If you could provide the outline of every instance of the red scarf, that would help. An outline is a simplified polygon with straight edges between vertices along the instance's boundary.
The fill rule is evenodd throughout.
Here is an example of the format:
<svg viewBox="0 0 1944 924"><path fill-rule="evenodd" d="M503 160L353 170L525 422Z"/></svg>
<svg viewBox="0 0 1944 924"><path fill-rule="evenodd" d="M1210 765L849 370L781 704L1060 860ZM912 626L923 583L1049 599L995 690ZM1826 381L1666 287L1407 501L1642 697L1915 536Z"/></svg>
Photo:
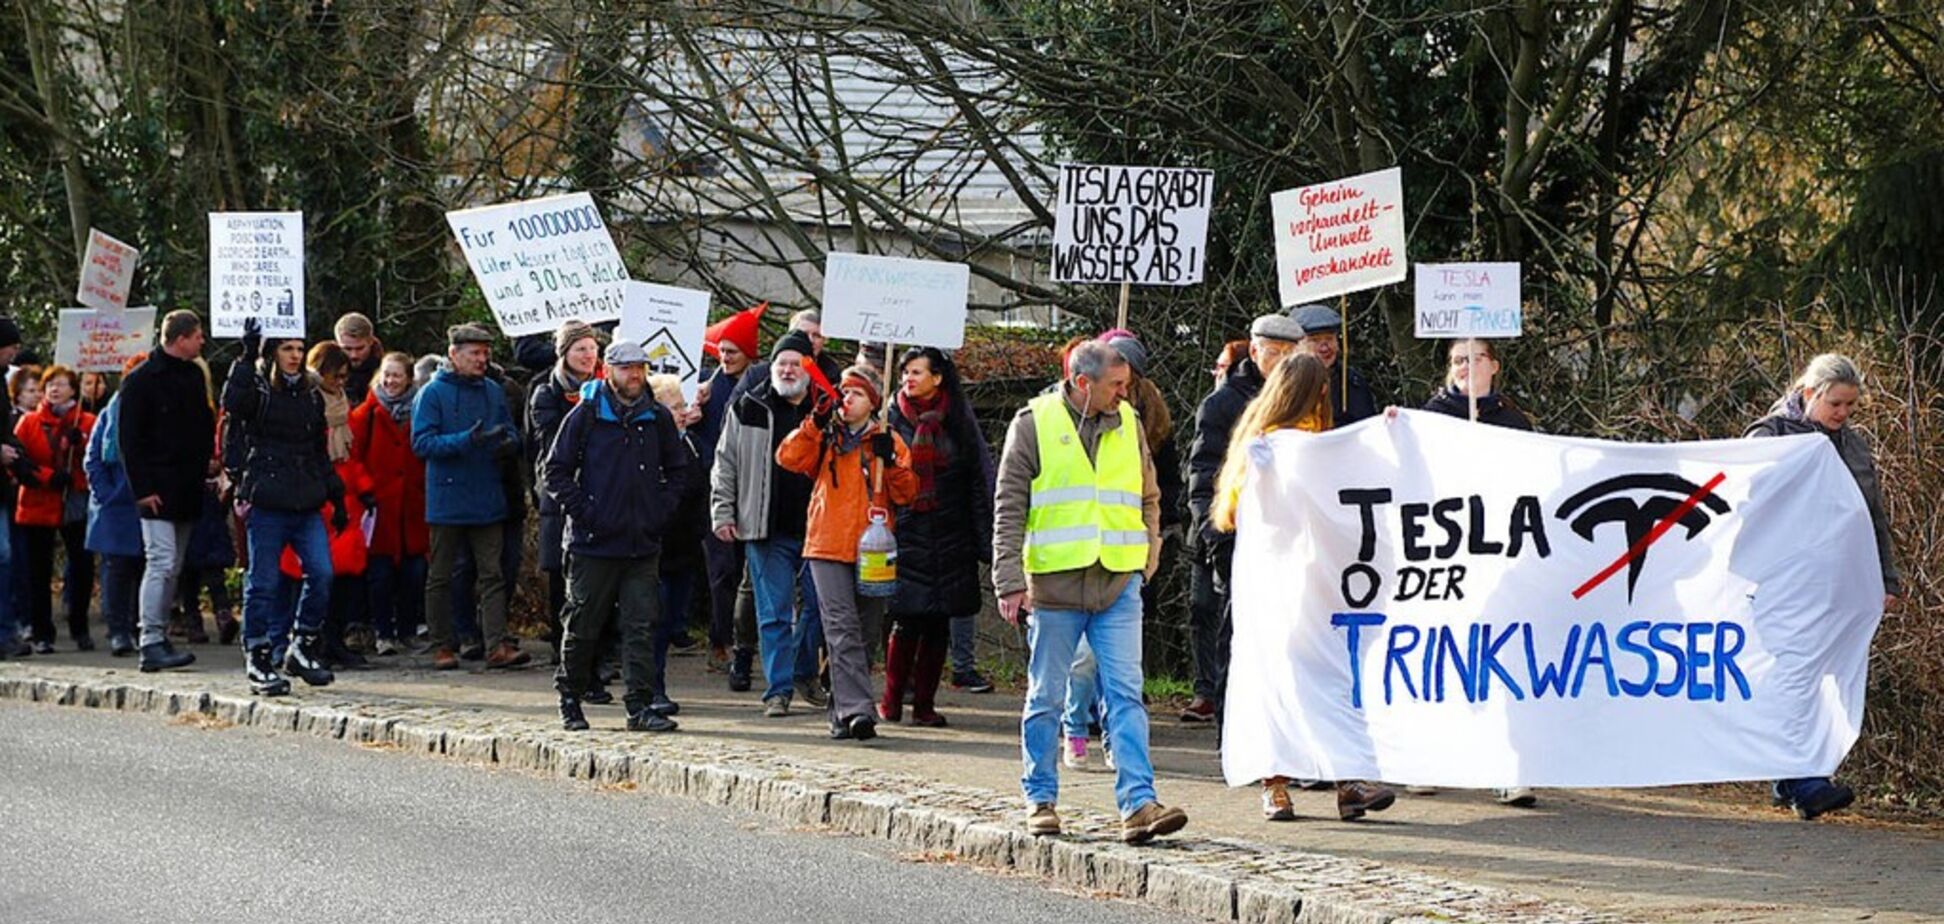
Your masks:
<svg viewBox="0 0 1944 924"><path fill-rule="evenodd" d="M909 506L913 510L927 512L937 509L936 481L939 471L950 467L949 449L945 442L944 419L949 408L944 390L940 388L927 399L914 399L902 390L896 395L900 412L913 427L913 436L908 447L912 469L919 479L918 492Z"/></svg>

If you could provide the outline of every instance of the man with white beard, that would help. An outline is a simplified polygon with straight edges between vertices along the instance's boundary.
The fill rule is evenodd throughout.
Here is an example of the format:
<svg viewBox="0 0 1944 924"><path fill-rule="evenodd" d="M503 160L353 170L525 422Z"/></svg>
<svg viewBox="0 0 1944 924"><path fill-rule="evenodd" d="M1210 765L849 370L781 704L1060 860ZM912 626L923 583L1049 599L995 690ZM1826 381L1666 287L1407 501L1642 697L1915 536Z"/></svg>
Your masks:
<svg viewBox="0 0 1944 924"><path fill-rule="evenodd" d="M776 465L776 448L826 396L811 393L811 378L805 367L815 352L808 334L792 330L776 343L766 379L748 382L748 390L733 399L725 416L711 475L711 521L716 537L724 541L744 541L755 595L761 657L765 674L764 713L771 717L788 716L798 678L815 684L819 612L815 592L801 558L813 481ZM793 613L798 588L804 601L801 613Z"/></svg>

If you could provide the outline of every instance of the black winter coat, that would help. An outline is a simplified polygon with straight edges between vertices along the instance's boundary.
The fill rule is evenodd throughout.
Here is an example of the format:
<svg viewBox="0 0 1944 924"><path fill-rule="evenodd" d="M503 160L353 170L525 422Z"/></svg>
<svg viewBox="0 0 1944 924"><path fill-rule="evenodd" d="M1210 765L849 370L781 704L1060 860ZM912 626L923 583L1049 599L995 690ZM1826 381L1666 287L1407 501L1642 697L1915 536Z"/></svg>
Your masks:
<svg viewBox="0 0 1944 924"><path fill-rule="evenodd" d="M1376 415L1378 411L1378 405L1364 377L1352 367L1348 372L1348 387L1345 388L1343 372L1333 368L1329 389L1332 402L1333 430Z"/></svg>
<svg viewBox="0 0 1944 924"><path fill-rule="evenodd" d="M561 511L543 491L545 458L567 414L578 400L578 393L571 396L565 393L566 383L561 380L559 371L556 367L537 374L530 390L527 412L526 462L533 472L535 486L539 493L537 509L542 516L559 516Z"/></svg>
<svg viewBox="0 0 1944 924"><path fill-rule="evenodd" d="M688 472L676 511L664 529L659 569L664 576L684 571L703 572L707 566L703 551L704 538L709 532L709 512L710 486L707 470L700 465L700 446L695 437L697 429L693 426L680 434L680 443L687 452ZM682 618L687 614L677 614L675 618Z"/></svg>
<svg viewBox="0 0 1944 924"><path fill-rule="evenodd" d="M135 499L155 495L161 499L161 511L140 510L142 518L192 523L201 517L205 479L215 451L215 413L209 402L207 381L201 368L192 361L175 358L158 348L139 366L128 373L121 386L119 440L123 463Z"/></svg>
<svg viewBox="0 0 1944 924"><path fill-rule="evenodd" d="M1495 392L1478 398L1479 422L1500 427L1529 431L1533 429L1531 422L1520 410ZM1425 402L1423 409L1462 419L1470 419L1470 403L1468 397L1453 387L1445 387Z"/></svg>
<svg viewBox="0 0 1944 924"><path fill-rule="evenodd" d="M1249 402L1259 393L1266 380L1251 359L1244 358L1232 366L1224 382L1203 401L1197 412L1189 459L1188 499L1193 535L1204 549L1220 541L1210 522L1210 513L1215 493L1215 485L1225 458L1232 430Z"/></svg>
<svg viewBox="0 0 1944 924"><path fill-rule="evenodd" d="M598 558L644 558L658 553L666 530L679 505L690 473L690 451L682 442L670 415L647 393L634 411L622 417L608 384L601 382L567 415L545 464L545 491L567 515L566 536L569 553Z"/></svg>
<svg viewBox="0 0 1944 924"><path fill-rule="evenodd" d="M243 438L241 479L236 495L261 509L292 512L317 511L327 500L341 505L345 489L328 457L323 398L308 370L292 385L286 385L281 374L270 368L261 373L242 358L233 364L223 390L224 413L239 424L236 432Z"/></svg>
<svg viewBox="0 0 1944 924"><path fill-rule="evenodd" d="M954 395L944 423L943 449L949 456L949 466L936 477L937 508L926 512L900 506L895 517L898 552L898 588L889 608L891 615L954 617L978 613L983 597L978 565L991 562L993 513L993 465L990 451L968 401L960 394ZM909 447L915 436L915 422L905 417L894 396L890 412L890 424Z"/></svg>

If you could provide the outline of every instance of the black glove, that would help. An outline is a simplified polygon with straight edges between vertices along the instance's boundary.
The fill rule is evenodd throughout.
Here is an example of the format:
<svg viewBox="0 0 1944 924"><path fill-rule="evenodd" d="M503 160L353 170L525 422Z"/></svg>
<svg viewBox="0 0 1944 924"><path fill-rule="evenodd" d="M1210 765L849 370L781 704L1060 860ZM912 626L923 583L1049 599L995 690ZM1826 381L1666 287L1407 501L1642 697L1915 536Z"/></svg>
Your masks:
<svg viewBox="0 0 1944 924"><path fill-rule="evenodd" d="M874 453L885 465L889 466L895 463L895 442L892 434L888 432L880 432L872 437L872 445Z"/></svg>
<svg viewBox="0 0 1944 924"><path fill-rule="evenodd" d="M260 353L262 341L262 330L260 322L256 317L245 318L241 340L245 360L254 360Z"/></svg>
<svg viewBox="0 0 1944 924"><path fill-rule="evenodd" d="M378 504L378 500L374 493L366 492L358 495L359 502L365 509L375 509Z"/></svg>
<svg viewBox="0 0 1944 924"><path fill-rule="evenodd" d="M47 486L52 489L61 490L67 489L72 483L72 475L67 471L56 471L47 481Z"/></svg>
<svg viewBox="0 0 1944 924"><path fill-rule="evenodd" d="M493 441L496 437L496 431L489 431L484 428L483 422L477 422L467 431L470 443L475 446L485 445Z"/></svg>
<svg viewBox="0 0 1944 924"><path fill-rule="evenodd" d="M334 503L330 523L333 533L343 533L348 527L350 523L348 513L341 500Z"/></svg>

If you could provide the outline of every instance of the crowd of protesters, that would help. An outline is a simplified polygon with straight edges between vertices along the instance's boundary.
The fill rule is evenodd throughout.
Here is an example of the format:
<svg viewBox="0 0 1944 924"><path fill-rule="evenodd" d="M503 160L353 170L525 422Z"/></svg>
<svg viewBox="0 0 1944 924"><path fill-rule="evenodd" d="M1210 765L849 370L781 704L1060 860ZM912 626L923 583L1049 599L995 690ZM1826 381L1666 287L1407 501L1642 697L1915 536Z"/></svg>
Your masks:
<svg viewBox="0 0 1944 924"><path fill-rule="evenodd" d="M1188 817L1156 798L1142 664L1144 626L1155 619L1154 576L1186 533L1194 694L1180 721L1222 722L1236 500L1248 472L1242 447L1272 430L1324 431L1374 416L1385 406L1340 352L1341 317L1313 304L1262 316L1214 357L1212 388L1194 415L1185 464L1144 343L1119 328L1068 343L1056 381L1012 417L999 454L990 448L951 355L925 346L891 356L867 344L848 368L829 353L816 311L798 312L764 355L758 305L710 327L705 350L717 361L687 396L677 376L651 374L647 351L577 320L512 346L526 379L494 360L495 333L475 323L450 327L444 356L386 352L368 318L348 313L315 345L244 326L240 352L216 387L195 312L167 313L152 351L130 360L115 388L106 376L31 363L14 322L0 318L0 346L14 413L0 446L0 658L55 655L56 561L69 643L89 652L96 585L108 650L150 672L187 667L208 639L204 595L221 645L239 644L250 689L268 697L407 654L440 671L474 660L495 671L531 661L507 619L533 508L546 630L563 727L589 729L586 706L612 704L617 679L628 730L674 732L680 708L666 680L669 651L704 648L732 692L754 687L768 717L821 709L833 740L871 740L882 723L947 726L936 697L945 681L971 694L993 690L977 668L975 619L989 593L1003 618L1026 629L1029 652L1021 733L1029 832L1058 834L1059 769L1092 767L1088 740L1097 733L1130 844L1181 830ZM1862 489L1876 528L1887 592L1901 594L1870 447L1847 425L1864 380L1850 359L1820 355L1747 436L1818 433L1830 438ZM1445 380L1423 409L1525 431L1535 423L1501 388L1505 370L1489 340L1452 341ZM1333 789L1345 821L1390 807L1399 795L1376 781L1261 780L1263 817L1293 820L1290 786ZM1850 790L1825 778L1777 781L1774 797L1807 819L1849 804ZM881 537L895 535L895 582L885 580ZM242 564L240 620L226 577ZM1504 789L1500 802L1533 805L1530 789Z"/></svg>

